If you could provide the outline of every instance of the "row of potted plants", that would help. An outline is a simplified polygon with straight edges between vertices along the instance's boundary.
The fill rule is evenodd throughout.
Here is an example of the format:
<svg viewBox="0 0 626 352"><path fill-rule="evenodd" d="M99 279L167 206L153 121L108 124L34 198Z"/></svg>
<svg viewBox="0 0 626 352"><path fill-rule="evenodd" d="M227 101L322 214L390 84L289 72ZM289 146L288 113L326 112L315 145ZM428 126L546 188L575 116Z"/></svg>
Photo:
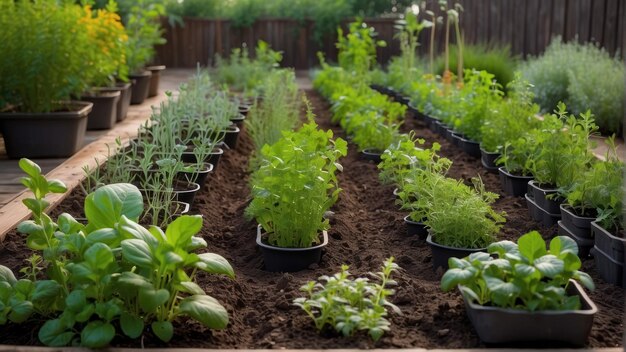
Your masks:
<svg viewBox="0 0 626 352"><path fill-rule="evenodd" d="M46 0L34 2L4 2L0 7L0 25L5 28L0 35L0 39L3 43L3 54L0 60L0 130L4 138L7 153L10 158L29 157L68 157L83 146L86 128L93 129L111 128L117 121L125 118L130 103L141 103L148 93L136 90L143 83L134 73L142 70L154 55L154 44L161 42L159 26L157 22L159 14L149 7L134 6L123 27L115 1L110 0L105 8L94 10L89 6L83 6L73 3ZM154 89L159 90L156 80Z"/></svg>

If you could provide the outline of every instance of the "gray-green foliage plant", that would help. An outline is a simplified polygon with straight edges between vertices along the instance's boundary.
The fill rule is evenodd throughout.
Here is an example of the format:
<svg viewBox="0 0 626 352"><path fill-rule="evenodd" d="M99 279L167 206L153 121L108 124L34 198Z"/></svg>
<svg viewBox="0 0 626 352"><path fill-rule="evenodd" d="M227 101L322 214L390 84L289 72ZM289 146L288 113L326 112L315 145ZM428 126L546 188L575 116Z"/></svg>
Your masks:
<svg viewBox="0 0 626 352"><path fill-rule="evenodd" d="M544 240L538 232L532 231L519 238L518 242L504 241L493 243L488 248L488 253L482 252L474 253L463 259L449 258L449 269L441 278L441 288L445 291L450 291L458 286L466 299L482 305L531 311L558 310L576 310L581 308L580 297L576 295L568 296L567 289L571 280L577 280L590 290L594 289L593 281L589 275L579 270L582 264L578 256L578 247L575 241L568 237L558 236L552 239L548 249Z"/></svg>
<svg viewBox="0 0 626 352"><path fill-rule="evenodd" d="M626 73L622 62L617 58L613 58L604 50L591 43L581 44L575 41L565 43L559 38L554 38L544 54L523 64L521 68L524 78L532 84L536 102L546 111L552 111L559 102L564 102L574 115L578 115L588 110L593 111L598 125L603 133L621 133L621 127L625 109L624 95L626 91L626 84L623 78Z"/></svg>
<svg viewBox="0 0 626 352"><path fill-rule="evenodd" d="M318 282L310 281L299 289L307 296L295 299L294 304L304 310L309 317L313 320L318 332L328 327L333 329L345 336L351 336L358 331L362 330L367 331L370 337L375 341L379 340L385 332L391 330L391 324L387 319L387 308L392 308L396 313L401 314L400 310L387 299L395 293L390 287L397 284L392 278L392 274L400 269L393 261L393 256L384 262L380 272L369 274L378 281L374 283L367 278L360 278L352 279L347 265L342 265L340 272L330 276L321 276Z"/></svg>
<svg viewBox="0 0 626 352"><path fill-rule="evenodd" d="M200 271L234 277L234 270L222 256L211 253L193 253L207 244L198 234L202 226L202 218L198 216L182 216L169 224L165 231L155 226L146 228L136 223L144 209L142 195L136 187L130 184L115 184L102 186L86 197L84 207L87 223L80 223L67 213L61 214L55 222L44 211L48 204L45 198L48 194L65 192L66 188L61 182L44 178L39 167L28 159L21 159L20 166L28 176L22 179L23 184L33 193L33 198L26 198L23 203L31 210L33 218L18 225L18 231L27 235L27 246L36 252L23 271L26 277L18 280L9 268L0 265L0 324L24 322L29 319L45 321L38 331L39 340L47 346L79 345L91 348L105 347L118 335L122 334L133 339L141 337L148 326L159 339L169 342L174 334L173 322L182 317L192 318L208 328L224 329L228 322L228 312L215 298L210 296L194 281Z"/></svg>

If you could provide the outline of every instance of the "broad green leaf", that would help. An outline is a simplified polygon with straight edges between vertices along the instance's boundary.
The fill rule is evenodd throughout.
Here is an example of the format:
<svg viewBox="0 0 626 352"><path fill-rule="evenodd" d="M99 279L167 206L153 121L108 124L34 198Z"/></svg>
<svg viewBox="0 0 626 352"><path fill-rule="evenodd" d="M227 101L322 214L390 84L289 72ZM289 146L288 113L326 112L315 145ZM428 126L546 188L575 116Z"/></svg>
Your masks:
<svg viewBox="0 0 626 352"><path fill-rule="evenodd" d="M48 346L54 347L58 347L67 346L72 340L75 334L62 323L60 319L56 319L52 320L46 321L40 329L38 333L39 340L44 344Z"/></svg>
<svg viewBox="0 0 626 352"><path fill-rule="evenodd" d="M89 321L92 316L95 312L96 308L95 309L95 305L90 303L78 308L79 310L76 312L75 317L76 322L83 323Z"/></svg>
<svg viewBox="0 0 626 352"><path fill-rule="evenodd" d="M556 236L551 240L550 245L550 253L560 258L562 254L569 252L577 256L578 254L578 247L576 242L572 238L565 236Z"/></svg>
<svg viewBox="0 0 626 352"><path fill-rule="evenodd" d="M528 260L532 262L536 259L543 256L547 253L546 246L545 242L541 236L537 231L532 231L520 237L518 241L518 248L521 254L525 256Z"/></svg>
<svg viewBox="0 0 626 352"><path fill-rule="evenodd" d="M155 335L160 339L165 342L169 342L173 336L173 331L174 333L173 327L171 322L167 321L162 321L160 322L156 321L151 324L151 327Z"/></svg>
<svg viewBox="0 0 626 352"><path fill-rule="evenodd" d="M194 295L204 295L206 294L202 288L194 282L192 281L184 281L175 286L176 289L182 292L188 293Z"/></svg>
<svg viewBox="0 0 626 352"><path fill-rule="evenodd" d="M86 216L89 221L88 232L101 228L113 228L123 215L132 220L136 221L143 212L143 199L141 194L137 187L131 184L110 184L99 188L95 191L87 196L85 200L85 212Z"/></svg>
<svg viewBox="0 0 626 352"><path fill-rule="evenodd" d="M106 244L102 243L95 243L86 250L84 256L86 261L90 266L92 268L96 268L100 270L103 270L109 266L110 264L114 263L115 259L112 250Z"/></svg>
<svg viewBox="0 0 626 352"><path fill-rule="evenodd" d="M493 243L488 246L488 252L491 253L498 253L500 257L503 257L505 253L517 253L518 249L518 245L512 241L504 240L505 241L501 241Z"/></svg>
<svg viewBox="0 0 626 352"><path fill-rule="evenodd" d="M166 289L162 289L156 290L152 288L148 289L140 289L139 292L138 301L141 308L146 312L152 313L156 312L157 308L162 305L166 303L170 297L170 293Z"/></svg>
<svg viewBox="0 0 626 352"><path fill-rule="evenodd" d="M67 188L63 182L59 180L53 179L52 180L48 180L48 188L50 192L55 193L65 193L67 190Z"/></svg>
<svg viewBox="0 0 626 352"><path fill-rule="evenodd" d="M26 158L22 158L18 163L19 167L23 171L29 176L33 178L41 175L41 169L37 164L30 160Z"/></svg>
<svg viewBox="0 0 626 352"><path fill-rule="evenodd" d="M534 267L538 270L544 275L550 278L553 278L563 273L564 267L564 262L553 255L545 255L536 259L534 262Z"/></svg>
<svg viewBox="0 0 626 352"><path fill-rule="evenodd" d="M196 235L202 229L202 216L198 215L188 216L190 215L184 215L179 217L167 226L166 232L165 234L169 243L176 248L185 248L190 244L192 236Z"/></svg>
<svg viewBox="0 0 626 352"><path fill-rule="evenodd" d="M192 295L194 296L187 297L180 301L179 313L189 316L203 324L205 326L212 329L222 329L226 327L228 323L228 313L226 310L217 300L210 296L206 295Z"/></svg>
<svg viewBox="0 0 626 352"><path fill-rule="evenodd" d="M115 335L115 329L112 324L101 321L94 321L87 324L83 329L81 333L81 345L86 347L93 348L101 348L109 344Z"/></svg>
<svg viewBox="0 0 626 352"><path fill-rule="evenodd" d="M8 268L4 266L0 265L0 282L6 282L10 284L11 286L15 284L17 280L12 271Z"/></svg>
<svg viewBox="0 0 626 352"><path fill-rule="evenodd" d="M445 272L441 280L441 287L443 291L449 291L456 287L459 284L464 284L468 282L474 278L477 273L477 269L473 267L468 267L463 269L457 268L450 269Z"/></svg>
<svg viewBox="0 0 626 352"><path fill-rule="evenodd" d="M23 300L20 301L16 300L12 300L11 305L11 310L8 317L12 322L17 323L21 323L27 320L31 315L34 311L33 303L29 301Z"/></svg>
<svg viewBox="0 0 626 352"><path fill-rule="evenodd" d="M596 288L591 277L586 273L580 271L576 271L573 276L573 278L580 282L583 286L592 291Z"/></svg>
<svg viewBox="0 0 626 352"><path fill-rule="evenodd" d="M190 245L186 248L183 248L188 251L192 251L201 248L207 247L207 243L203 238L195 236L192 236Z"/></svg>
<svg viewBox="0 0 626 352"><path fill-rule="evenodd" d="M227 276L231 278L235 278L235 274L233 268L226 259L221 256L217 254L211 253L203 253L198 255L199 261L194 265L204 271L209 273L218 274L222 274Z"/></svg>
<svg viewBox="0 0 626 352"><path fill-rule="evenodd" d="M143 241L147 243L151 248L156 248L160 242L153 235L152 233L145 228L134 221L130 219L123 215L120 219L118 231L124 239L138 239Z"/></svg>
<svg viewBox="0 0 626 352"><path fill-rule="evenodd" d="M104 243L112 248L115 248L119 246L119 242L120 240L118 232L113 228L104 228L93 231L86 236L86 240L88 244L100 243Z"/></svg>
<svg viewBox="0 0 626 352"><path fill-rule="evenodd" d="M467 258L467 259L470 263L479 262L484 262L492 260L492 258L488 253L484 252L475 252L470 254Z"/></svg>
<svg viewBox="0 0 626 352"><path fill-rule="evenodd" d="M58 297L62 294L62 288L60 284L53 280L43 280L35 282L35 287L31 295L31 300L36 304L48 308L53 306Z"/></svg>
<svg viewBox="0 0 626 352"><path fill-rule="evenodd" d="M60 231L66 234L76 233L84 228L84 225L80 223L69 214L63 212L57 219L57 223L59 227L59 231Z"/></svg>
<svg viewBox="0 0 626 352"><path fill-rule="evenodd" d="M124 272L117 278L117 283L122 286L121 290L128 290L132 289L136 290L142 288L153 288L152 284L149 280L142 276L138 274L131 272Z"/></svg>
<svg viewBox="0 0 626 352"><path fill-rule="evenodd" d="M154 261L150 248L147 243L139 239L129 239L121 242L122 253L123 259L136 266L143 268L149 269L159 264Z"/></svg>
<svg viewBox="0 0 626 352"><path fill-rule="evenodd" d="M139 337L143 333L144 327L144 321L140 318L127 312L123 312L120 317L120 324L121 328L125 335L129 337L134 339Z"/></svg>

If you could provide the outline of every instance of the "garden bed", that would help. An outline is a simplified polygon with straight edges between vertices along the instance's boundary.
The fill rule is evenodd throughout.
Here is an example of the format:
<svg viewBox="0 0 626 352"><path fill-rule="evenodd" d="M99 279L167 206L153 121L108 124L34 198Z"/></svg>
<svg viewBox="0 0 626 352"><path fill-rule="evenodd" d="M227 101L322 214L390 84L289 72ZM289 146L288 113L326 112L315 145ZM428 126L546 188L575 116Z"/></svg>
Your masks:
<svg viewBox="0 0 626 352"><path fill-rule="evenodd" d="M348 156L341 161L345 171L338 176L343 191L333 211L329 233L331 240L319 265L312 269L290 274L276 274L263 271L260 252L255 243L256 224L243 218L243 212L249 201L248 172L247 160L253 146L245 131L240 137L236 150L226 152L216 173L210 176L203 192L199 193L191 213L203 214L205 219L202 235L208 242L208 251L223 255L235 268L237 279L231 280L203 275L198 276L198 284L227 308L231 318L228 328L221 331L211 331L192 321L179 323L169 347L228 348L409 348L470 348L483 347L467 318L462 298L457 292L442 293L439 284L440 274L432 271L430 250L426 242L416 237L407 237L403 217L407 214L398 209L392 187L380 185L376 164L362 161L354 145L350 145ZM308 281L337 272L342 263L350 265L351 273L361 275L377 270L386 257L393 256L403 270L395 277L399 284L396 295L391 299L403 312L402 316L391 314L392 329L375 344L362 333L350 338L341 337L330 331L319 335L309 318L298 308L292 305L293 299L300 296L299 287ZM539 229L546 239L556 235L558 227L544 228L530 218L524 199L504 196L497 175L486 172L478 159L471 158L411 118L402 130L415 129L418 137L426 138L428 147L434 140L443 145L440 154L454 161L448 176L466 180L477 175L481 176L488 190L502 195L493 208L509 214L500 239L514 240L528 231ZM622 345L624 300L624 289L604 283L598 278L592 258L583 261L583 269L594 277L597 289L589 295L599 308L588 343L588 347L614 347ZM0 251L0 262L14 270L19 269L31 252L25 246L23 237L11 231L6 238ZM5 344L24 345L39 344L36 334L40 322L31 321L21 325L7 324L0 333L0 341ZM307 91L321 129L332 128L337 136L346 137L340 129L331 125L328 104L315 92ZM63 211L76 215L82 209L83 197L77 188L54 212L58 214ZM151 335L142 339L144 347L161 347L166 346ZM112 345L123 347L140 347L140 342L118 338Z"/></svg>

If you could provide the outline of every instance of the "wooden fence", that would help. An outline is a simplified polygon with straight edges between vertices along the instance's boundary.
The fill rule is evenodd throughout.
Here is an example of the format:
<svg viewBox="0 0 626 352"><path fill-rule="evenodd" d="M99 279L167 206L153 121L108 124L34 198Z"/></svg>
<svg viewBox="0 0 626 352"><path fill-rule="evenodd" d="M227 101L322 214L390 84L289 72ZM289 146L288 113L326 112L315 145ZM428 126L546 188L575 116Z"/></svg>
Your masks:
<svg viewBox="0 0 626 352"><path fill-rule="evenodd" d="M524 56L541 54L554 36L560 36L567 41L578 39L582 42L596 42L612 54L626 55L626 0L457 0L465 7L461 17L461 24L467 43L497 43L509 45L513 54ZM335 36L330 34L319 45L313 38L314 22L309 20L304 22L288 19L260 19L250 28L234 28L229 21L185 18L183 26L172 27L164 20L167 44L157 47L157 61L170 67L195 67L198 62L202 65L212 64L216 54L227 57L231 49L247 45L253 55L257 40L265 40L272 48L284 52L282 65L305 70L319 63L315 54L320 50L331 60L336 59ZM365 20L378 31L378 38L386 41L388 45L378 50L378 61L383 64L400 51L398 43L394 38L394 19L385 18ZM430 30L424 30L420 37L420 53L424 54L430 45ZM443 49L444 31L436 31L435 46L438 52ZM434 8L435 0L428 0L428 8ZM344 28L349 21L344 21Z"/></svg>

